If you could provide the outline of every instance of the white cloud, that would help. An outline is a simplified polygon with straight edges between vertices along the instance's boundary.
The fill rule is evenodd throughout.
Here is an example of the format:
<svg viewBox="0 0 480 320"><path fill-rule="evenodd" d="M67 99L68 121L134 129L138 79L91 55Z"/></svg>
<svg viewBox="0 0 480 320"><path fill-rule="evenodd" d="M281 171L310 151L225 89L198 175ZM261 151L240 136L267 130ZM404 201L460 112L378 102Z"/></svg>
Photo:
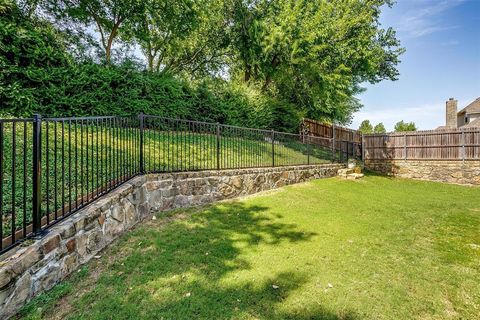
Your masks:
<svg viewBox="0 0 480 320"><path fill-rule="evenodd" d="M455 25L447 25L437 19L440 14L462 3L464 0L445 0L441 1L419 1L419 7L407 11L401 18L397 28L399 32L404 32L409 36L413 38L421 37L430 34L441 31L444 31L459 28Z"/></svg>

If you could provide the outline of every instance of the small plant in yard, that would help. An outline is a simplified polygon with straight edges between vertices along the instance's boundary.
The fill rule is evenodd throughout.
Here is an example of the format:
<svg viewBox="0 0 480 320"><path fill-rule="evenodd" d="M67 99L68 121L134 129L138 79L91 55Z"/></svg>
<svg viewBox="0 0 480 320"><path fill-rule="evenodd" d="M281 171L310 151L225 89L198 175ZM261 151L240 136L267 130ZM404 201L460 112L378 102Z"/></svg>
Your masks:
<svg viewBox="0 0 480 320"><path fill-rule="evenodd" d="M34 299L21 312L20 317L28 319L328 319L441 319L445 318L478 319L480 295L480 253L478 189L430 182L393 179L371 175L362 180L350 181L336 178L313 181L242 199L202 207L156 214L156 219L142 224L88 264L88 269L83 269L49 292Z"/></svg>

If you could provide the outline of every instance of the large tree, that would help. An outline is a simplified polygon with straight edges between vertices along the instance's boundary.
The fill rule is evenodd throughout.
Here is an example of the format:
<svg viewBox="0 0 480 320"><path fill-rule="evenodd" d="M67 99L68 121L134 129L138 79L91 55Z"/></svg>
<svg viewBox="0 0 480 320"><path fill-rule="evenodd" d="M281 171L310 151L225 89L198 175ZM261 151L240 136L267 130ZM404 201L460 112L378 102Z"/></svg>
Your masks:
<svg viewBox="0 0 480 320"><path fill-rule="evenodd" d="M75 28L80 28L80 24L84 28L93 27L98 32L100 45L104 53L104 60L107 65L111 63L113 45L121 33L123 27L129 19L133 19L137 16L144 6L142 0L44 0L43 5L44 9L53 16L57 23L60 21L64 21L76 23Z"/></svg>
<svg viewBox="0 0 480 320"><path fill-rule="evenodd" d="M148 71L167 72L177 74L186 70L195 73L205 67L214 67L218 57L222 56L225 39L223 34L225 21L223 17L223 2L215 0L178 0L174 1L164 0L144 0L142 4L142 11L130 20L123 35L138 43L146 57Z"/></svg>
<svg viewBox="0 0 480 320"><path fill-rule="evenodd" d="M99 49L106 64L124 62L118 53L143 52L147 69L154 73L167 73L174 76L214 83L225 81L258 93L295 108L296 114L317 119L347 123L353 113L362 106L356 96L362 89L362 84L367 82L374 83L387 79L394 80L398 77L396 66L403 51L392 29L383 29L379 22L380 10L392 4L390 0L341 0L337 1L319 0L20 0L25 17L31 17L35 11L41 17L47 17L60 32L64 44L77 62L91 58L96 61L98 56L93 49ZM117 50L126 45L140 50ZM76 55L72 48L81 53Z"/></svg>
<svg viewBox="0 0 480 320"><path fill-rule="evenodd" d="M267 31L265 23L275 10L279 8L278 2L269 0L226 0L230 13L229 20L230 30L229 34L230 36L231 52L233 59L230 64L230 72L234 75L236 73L242 76L244 82L248 82L252 79L259 79L261 75L264 56L263 55L263 40Z"/></svg>
<svg viewBox="0 0 480 320"><path fill-rule="evenodd" d="M343 122L348 121L352 113L361 106L354 95L362 91L361 83L368 82L375 83L385 79L396 80L398 75L396 67L399 61L398 57L403 51L392 29L382 29L379 20L380 8L385 5L392 5L390 0L346 0L342 1L308 0L233 0L232 45L237 55L233 70L238 73L239 68L244 68L243 77L244 81L257 80L265 91L280 94L307 111L308 115L315 118L326 118Z"/></svg>

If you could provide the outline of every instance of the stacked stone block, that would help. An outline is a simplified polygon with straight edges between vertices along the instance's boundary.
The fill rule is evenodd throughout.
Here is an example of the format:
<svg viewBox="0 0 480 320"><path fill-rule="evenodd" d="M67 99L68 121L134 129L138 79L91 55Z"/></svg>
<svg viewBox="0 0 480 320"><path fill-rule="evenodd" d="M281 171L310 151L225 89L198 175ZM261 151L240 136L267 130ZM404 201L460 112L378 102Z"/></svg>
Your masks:
<svg viewBox="0 0 480 320"><path fill-rule="evenodd" d="M435 181L450 183L468 185L480 185L480 160L468 161L430 161L426 160L422 161L405 160L365 160L365 168L372 171L392 176L404 178Z"/></svg>

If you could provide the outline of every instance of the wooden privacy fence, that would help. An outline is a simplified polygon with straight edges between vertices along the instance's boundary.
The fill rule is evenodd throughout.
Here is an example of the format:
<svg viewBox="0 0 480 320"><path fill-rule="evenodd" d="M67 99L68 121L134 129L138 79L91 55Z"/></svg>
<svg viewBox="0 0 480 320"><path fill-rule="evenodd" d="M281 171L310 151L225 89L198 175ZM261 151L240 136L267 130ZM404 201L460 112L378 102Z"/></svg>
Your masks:
<svg viewBox="0 0 480 320"><path fill-rule="evenodd" d="M469 129L439 130L408 132L367 135L363 135L363 144L364 160L442 160L457 161L480 160L480 128L471 128Z"/></svg>
<svg viewBox="0 0 480 320"><path fill-rule="evenodd" d="M300 134L308 136L327 138L331 140L332 147L348 157L360 158L362 153L361 150L362 136L360 131L340 126L327 124L310 119L304 118L300 128Z"/></svg>
<svg viewBox="0 0 480 320"><path fill-rule="evenodd" d="M334 138L340 141L347 141L352 142L361 143L361 139L362 135L358 130L350 129L345 127L334 125L327 124L323 123L310 119L304 118L302 124L302 128L303 132L317 137Z"/></svg>

